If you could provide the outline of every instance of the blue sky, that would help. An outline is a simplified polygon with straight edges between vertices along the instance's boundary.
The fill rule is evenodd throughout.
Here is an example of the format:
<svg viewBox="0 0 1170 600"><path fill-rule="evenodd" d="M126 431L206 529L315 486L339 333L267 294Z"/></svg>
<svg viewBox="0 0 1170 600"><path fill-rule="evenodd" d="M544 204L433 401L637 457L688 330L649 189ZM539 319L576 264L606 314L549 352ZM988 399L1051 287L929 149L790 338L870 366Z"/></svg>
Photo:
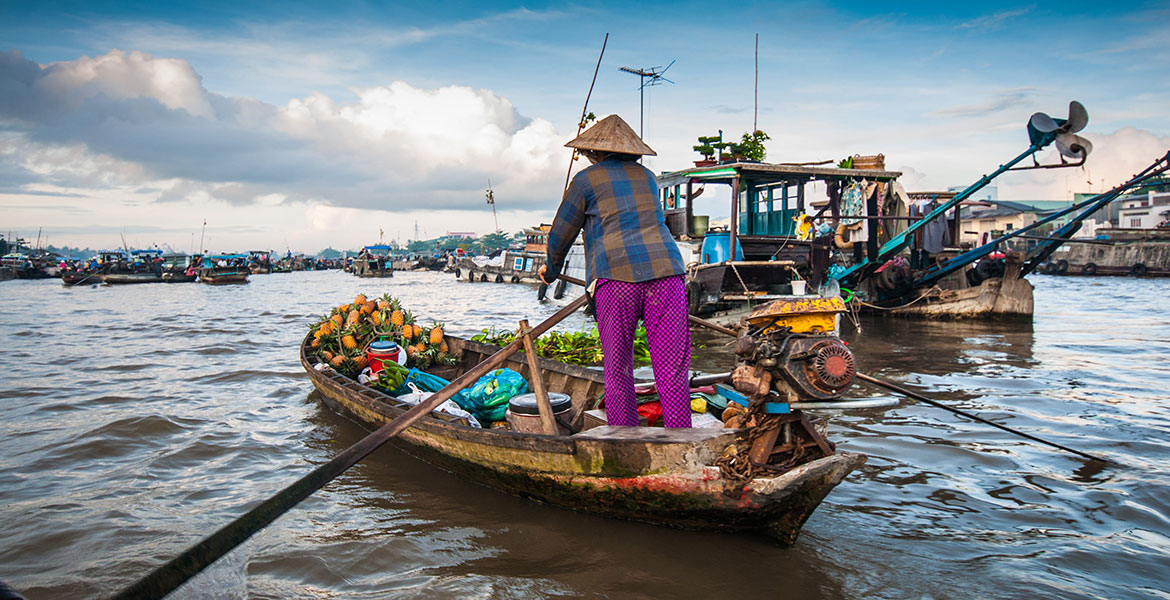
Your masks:
<svg viewBox="0 0 1170 600"><path fill-rule="evenodd" d="M734 137L752 128L753 34L760 33L759 127L770 134L769 159L802 162L882 152L910 190L967 184L1026 148L1025 121L1036 110L1061 116L1072 98L1084 102L1092 119L1085 133L1098 147L1087 169L1010 176L997 182L1004 199L1059 199L1117 183L1170 148L1170 9L1161 3L978 3L904 3L876 8L870 3L415 3L405 7L370 3L21 3L5 2L0 17L0 206L6 206L4 230L56 226L55 243L94 244L125 229L144 243L183 244L205 214L222 244L282 246L284 238L304 249L360 246L382 226L390 237L412 237L415 220L429 236L454 229L484 231L482 193L489 177L497 188L502 226L512 231L549 217L555 208L568 155L560 146L572 136L603 36L611 34L590 108L600 115L616 112L638 127L637 77L617 71L619 66L650 67L676 62L667 75L676 83L647 90L646 139L660 154L647 164L657 171L681 168L694 159L693 138L720 130ZM709 195L705 209L718 217L724 203Z"/></svg>

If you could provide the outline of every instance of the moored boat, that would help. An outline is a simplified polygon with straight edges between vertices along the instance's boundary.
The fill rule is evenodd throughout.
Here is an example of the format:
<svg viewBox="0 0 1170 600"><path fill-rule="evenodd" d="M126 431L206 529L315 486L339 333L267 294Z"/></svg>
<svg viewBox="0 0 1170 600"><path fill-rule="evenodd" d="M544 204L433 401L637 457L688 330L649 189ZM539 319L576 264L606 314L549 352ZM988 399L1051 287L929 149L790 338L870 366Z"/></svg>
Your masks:
<svg viewBox="0 0 1170 600"><path fill-rule="evenodd" d="M570 396L569 435L543 435L472 427L460 418L434 413L405 429L395 440L408 452L429 463L491 488L563 507L619 518L693 529L724 531L762 531L784 544L793 544L805 522L825 496L847 475L866 461L863 454L834 451L789 469L777 469L747 480L725 474L717 463L733 447L747 442L748 429L680 429L607 427L589 423L584 414L597 401L604 385L601 371L538 358L540 374L548 389ZM314 338L311 333L300 346L301 363L328 406L373 429L402 416L411 406L346 377L320 361L311 350ZM432 374L454 379L497 352L496 347L446 335L451 354L460 357L457 365L432 368ZM530 377L526 359L513 355L503 366Z"/></svg>

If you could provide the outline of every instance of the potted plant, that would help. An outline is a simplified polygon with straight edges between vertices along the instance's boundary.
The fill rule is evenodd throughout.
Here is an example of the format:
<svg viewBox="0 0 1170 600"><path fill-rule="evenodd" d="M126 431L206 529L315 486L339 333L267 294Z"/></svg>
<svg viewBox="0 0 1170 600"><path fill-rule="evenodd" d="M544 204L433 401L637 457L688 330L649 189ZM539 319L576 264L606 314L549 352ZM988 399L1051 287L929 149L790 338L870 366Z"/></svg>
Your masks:
<svg viewBox="0 0 1170 600"><path fill-rule="evenodd" d="M744 133L739 144L733 144L735 156L741 159L756 162L762 162L765 160L767 151L763 143L771 139L766 133L760 130L749 133Z"/></svg>
<svg viewBox="0 0 1170 600"><path fill-rule="evenodd" d="M703 167L713 165L717 163L714 157L716 150L716 145L720 143L721 136L701 136L696 139L701 143L693 147L694 150L702 155L703 159L698 161L694 161L695 167Z"/></svg>

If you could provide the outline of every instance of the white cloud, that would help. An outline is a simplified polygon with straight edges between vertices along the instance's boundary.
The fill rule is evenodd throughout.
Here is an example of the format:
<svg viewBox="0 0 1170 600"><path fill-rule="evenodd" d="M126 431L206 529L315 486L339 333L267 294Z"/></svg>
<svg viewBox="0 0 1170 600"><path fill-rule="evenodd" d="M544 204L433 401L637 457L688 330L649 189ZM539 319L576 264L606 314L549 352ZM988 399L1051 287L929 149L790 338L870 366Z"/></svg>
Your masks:
<svg viewBox="0 0 1170 600"><path fill-rule="evenodd" d="M117 173L119 183L162 188L159 201L217 199L239 205L279 197L289 201L321 202L360 208L403 208L424 203L439 209L480 208L480 191L490 176L501 195L517 206L544 205L547 190L557 190L556 164L566 153L560 136L548 120L523 118L509 100L489 90L457 86L422 89L400 81L353 91L358 100L341 104L320 92L277 107L247 98L228 98L209 92L186 61L115 50L101 56L39 66L14 51L0 54L0 91L0 117L30 151L0 153L37 177L48 179L89 174L86 184L92 188Z"/></svg>

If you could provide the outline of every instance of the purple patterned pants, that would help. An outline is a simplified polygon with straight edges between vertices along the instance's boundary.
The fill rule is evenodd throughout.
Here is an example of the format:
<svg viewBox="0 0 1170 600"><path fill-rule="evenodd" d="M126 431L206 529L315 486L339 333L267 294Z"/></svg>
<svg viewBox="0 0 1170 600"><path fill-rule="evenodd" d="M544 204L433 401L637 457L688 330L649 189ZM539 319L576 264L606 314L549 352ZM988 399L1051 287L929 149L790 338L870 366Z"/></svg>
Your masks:
<svg viewBox="0 0 1170 600"><path fill-rule="evenodd" d="M637 283L600 279L595 292L600 339L604 355L604 396L608 424L612 426L638 426L638 418L633 375L633 342L638 320L642 319L646 326L653 371L666 427L689 428L691 424L689 377L690 346L685 285L682 275Z"/></svg>

